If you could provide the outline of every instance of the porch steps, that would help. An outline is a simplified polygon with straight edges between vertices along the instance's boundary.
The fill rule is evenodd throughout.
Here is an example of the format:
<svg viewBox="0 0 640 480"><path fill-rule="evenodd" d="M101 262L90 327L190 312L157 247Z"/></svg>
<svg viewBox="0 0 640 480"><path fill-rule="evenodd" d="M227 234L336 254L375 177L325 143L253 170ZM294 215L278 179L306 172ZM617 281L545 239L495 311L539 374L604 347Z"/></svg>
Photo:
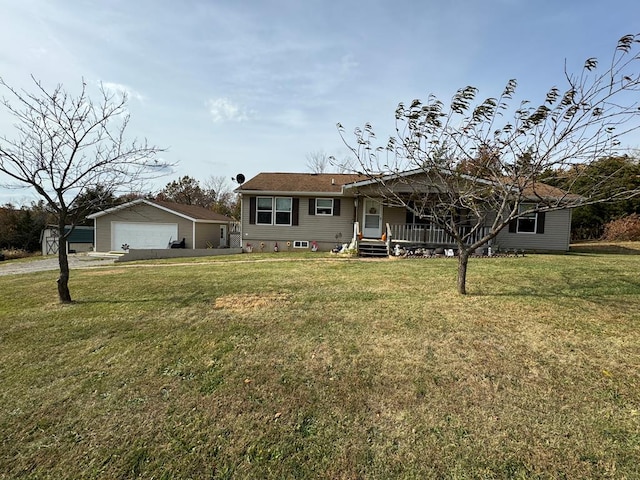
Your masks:
<svg viewBox="0 0 640 480"><path fill-rule="evenodd" d="M362 257L387 257L388 255L386 243L381 241L371 240L361 240L358 244L358 255Z"/></svg>

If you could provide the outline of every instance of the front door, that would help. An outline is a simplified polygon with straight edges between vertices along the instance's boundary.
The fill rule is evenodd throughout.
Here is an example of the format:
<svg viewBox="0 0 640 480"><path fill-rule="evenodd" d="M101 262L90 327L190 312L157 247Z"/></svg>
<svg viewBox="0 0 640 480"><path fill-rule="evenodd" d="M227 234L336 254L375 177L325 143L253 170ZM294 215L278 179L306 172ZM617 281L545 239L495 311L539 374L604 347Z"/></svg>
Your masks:
<svg viewBox="0 0 640 480"><path fill-rule="evenodd" d="M381 238L382 234L382 204L375 200L367 198L364 200L363 219L363 226L362 233L364 238Z"/></svg>
<svg viewBox="0 0 640 480"><path fill-rule="evenodd" d="M219 246L222 247L226 247L228 246L227 241L227 225L220 225L220 239Z"/></svg>

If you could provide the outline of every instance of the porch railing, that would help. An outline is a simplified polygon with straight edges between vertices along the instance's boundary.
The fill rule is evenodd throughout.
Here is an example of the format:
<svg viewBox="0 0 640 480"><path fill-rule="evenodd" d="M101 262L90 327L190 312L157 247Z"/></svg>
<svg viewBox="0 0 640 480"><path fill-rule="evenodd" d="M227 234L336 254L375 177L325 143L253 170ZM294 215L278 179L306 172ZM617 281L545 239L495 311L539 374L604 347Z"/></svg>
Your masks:
<svg viewBox="0 0 640 480"><path fill-rule="evenodd" d="M444 229L437 228L420 224L391 224L387 226L390 232L392 241L436 245L455 245L456 241L452 236L446 233ZM488 233L490 227L480 227L466 240L465 244L470 244L474 243ZM464 227L462 231L465 234L469 233L473 227Z"/></svg>

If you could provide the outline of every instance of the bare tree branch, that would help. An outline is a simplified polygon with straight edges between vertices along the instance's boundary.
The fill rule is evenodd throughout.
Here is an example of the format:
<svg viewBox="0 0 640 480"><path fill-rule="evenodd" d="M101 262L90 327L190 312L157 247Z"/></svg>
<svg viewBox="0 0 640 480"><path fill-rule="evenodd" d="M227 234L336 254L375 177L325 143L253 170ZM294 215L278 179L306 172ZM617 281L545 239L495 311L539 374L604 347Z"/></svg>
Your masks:
<svg viewBox="0 0 640 480"><path fill-rule="evenodd" d="M478 89L471 86L458 89L447 106L432 95L424 102L416 99L408 105L400 103L395 112L396 132L383 146L379 146L371 124L354 130L355 144L346 141L344 126L338 124L338 132L356 160L354 171L367 175L378 186L372 194L383 198L388 204L407 208L419 217L428 217L455 238L459 248L459 292L466 293L466 263L471 252L490 241L511 222L532 214L633 197L640 194L640 189L599 189L591 183L589 191L577 188L584 168L603 157L615 155L628 134L640 129L640 75L638 71L640 35L626 35L618 41L608 68L601 73L596 58L587 59L579 74L570 74L565 67L564 78L566 86L550 88L543 101L535 105L526 100L514 104L517 82L510 79L499 96L477 100ZM560 175L574 174L566 190L551 192L544 182L550 172ZM463 229L459 220L462 209L473 218L473 230ZM486 233L479 239L469 243L476 233L488 225Z"/></svg>
<svg viewBox="0 0 640 480"><path fill-rule="evenodd" d="M111 194L117 189L124 190L136 183L168 174L172 165L156 158L164 149L135 140L128 141L125 134L129 121L126 95L111 94L101 84L98 101L93 101L89 96L86 82L82 82L80 93L73 97L60 84L49 92L39 81L32 77L35 87L34 92L20 91L12 87L0 77L0 84L10 96L2 99L2 105L15 119L15 137L0 136L0 172L9 178L12 186L21 186L34 189L57 215L60 234L59 260L61 273L57 283L61 302L71 302L68 286L68 266L65 243L69 231L65 232L65 226L82 220L74 215L81 210L73 208L80 196L89 191L104 191Z"/></svg>
<svg viewBox="0 0 640 480"><path fill-rule="evenodd" d="M306 165L307 169L312 173L327 173L327 170L330 165L330 158L323 150L318 150L307 154L306 159L307 160Z"/></svg>

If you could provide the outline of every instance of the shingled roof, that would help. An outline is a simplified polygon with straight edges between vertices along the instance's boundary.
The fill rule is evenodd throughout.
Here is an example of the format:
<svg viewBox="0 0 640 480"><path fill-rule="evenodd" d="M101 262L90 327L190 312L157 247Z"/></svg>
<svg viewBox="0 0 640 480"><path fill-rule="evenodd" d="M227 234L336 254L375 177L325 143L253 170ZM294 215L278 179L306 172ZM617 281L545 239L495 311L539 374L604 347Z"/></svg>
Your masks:
<svg viewBox="0 0 640 480"><path fill-rule="evenodd" d="M184 215L195 220L202 220L226 222L233 221L232 219L224 215L212 211L203 207L195 205L188 205L170 202L156 200L152 200L149 202Z"/></svg>
<svg viewBox="0 0 640 480"><path fill-rule="evenodd" d="M263 192L336 193L341 193L343 185L366 179L367 177L362 175L352 174L323 173L319 174L309 173L260 173L235 190L241 193Z"/></svg>
<svg viewBox="0 0 640 480"><path fill-rule="evenodd" d="M157 200L138 199L88 216L86 217L92 219L109 213L124 209L142 203L152 206L170 211L194 221L211 222L231 222L235 220L223 215L212 211L200 206L193 205L189 205Z"/></svg>
<svg viewBox="0 0 640 480"><path fill-rule="evenodd" d="M556 187L540 182L536 182L536 183L528 185L523 189L523 194L527 197L531 199L554 200L558 200L562 199L574 201L580 199L580 195L570 194Z"/></svg>
<svg viewBox="0 0 640 480"><path fill-rule="evenodd" d="M348 185L358 186L364 184L375 183L375 180L368 176L358 174L316 173L280 173L264 172L257 175L236 189L236 192L248 194L253 193L268 193L293 194L297 193L338 194L342 193L343 187ZM524 195L531 199L570 199L574 200L579 197L570 195L555 187L537 181L534 185L527 186L524 190ZM403 175L408 176L423 173L419 170L405 172ZM355 185L356 182L362 182Z"/></svg>

